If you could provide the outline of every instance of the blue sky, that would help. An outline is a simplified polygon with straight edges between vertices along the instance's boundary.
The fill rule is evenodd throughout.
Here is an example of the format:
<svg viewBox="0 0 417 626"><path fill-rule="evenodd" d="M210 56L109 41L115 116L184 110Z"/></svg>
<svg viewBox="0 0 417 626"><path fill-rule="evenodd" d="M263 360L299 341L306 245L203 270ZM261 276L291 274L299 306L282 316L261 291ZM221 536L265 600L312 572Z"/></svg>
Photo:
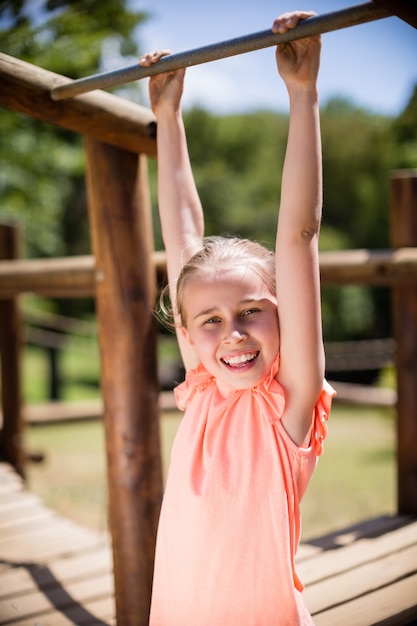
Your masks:
<svg viewBox="0 0 417 626"><path fill-rule="evenodd" d="M323 45L319 87L322 102L333 96L347 97L354 103L373 112L395 116L403 110L417 81L417 30L396 16L322 35ZM130 0L130 6L135 9L148 11L151 16L147 23L140 26L138 36L143 51L166 47L179 52L230 39L269 28L275 16L285 11L297 8L310 9L322 14L360 3L353 1L310 0L306 2L259 0L243 4L241 0L207 0L201 3L194 0ZM288 109L286 91L277 76L273 49L269 48L194 67L187 69L186 87L183 100L184 108L197 104L215 113L231 113L265 108L282 111Z"/></svg>

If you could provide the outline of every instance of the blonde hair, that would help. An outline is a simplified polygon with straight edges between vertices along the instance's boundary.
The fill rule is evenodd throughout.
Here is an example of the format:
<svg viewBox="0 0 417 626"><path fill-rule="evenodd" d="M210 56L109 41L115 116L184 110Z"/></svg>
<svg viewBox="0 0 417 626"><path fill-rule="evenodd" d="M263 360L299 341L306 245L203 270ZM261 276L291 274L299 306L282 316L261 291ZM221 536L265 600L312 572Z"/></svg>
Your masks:
<svg viewBox="0 0 417 626"><path fill-rule="evenodd" d="M202 248L189 259L183 266L178 278L176 288L176 298L175 307L170 304L168 298L168 288L165 288L161 295L160 306L161 311L159 317L169 328L175 329L174 317L179 316L181 325L186 326L186 314L184 306L184 297L186 288L191 279L199 274L233 268L237 266L243 266L253 269L257 274L272 296L276 296L275 267L275 254L259 243L250 240L237 237L217 236L204 238Z"/></svg>

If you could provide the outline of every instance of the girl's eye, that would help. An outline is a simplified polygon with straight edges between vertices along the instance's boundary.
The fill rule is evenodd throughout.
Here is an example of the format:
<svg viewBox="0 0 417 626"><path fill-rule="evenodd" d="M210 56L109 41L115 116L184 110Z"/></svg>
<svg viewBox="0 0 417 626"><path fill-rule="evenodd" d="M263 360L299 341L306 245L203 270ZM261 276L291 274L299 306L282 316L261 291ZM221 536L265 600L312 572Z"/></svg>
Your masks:
<svg viewBox="0 0 417 626"><path fill-rule="evenodd" d="M213 317L208 319L203 323L206 324L213 324L220 323L221 319L217 317Z"/></svg>
<svg viewBox="0 0 417 626"><path fill-rule="evenodd" d="M251 308L252 309L248 309L242 312L241 316L244 317L250 315L254 313L259 312L259 309Z"/></svg>

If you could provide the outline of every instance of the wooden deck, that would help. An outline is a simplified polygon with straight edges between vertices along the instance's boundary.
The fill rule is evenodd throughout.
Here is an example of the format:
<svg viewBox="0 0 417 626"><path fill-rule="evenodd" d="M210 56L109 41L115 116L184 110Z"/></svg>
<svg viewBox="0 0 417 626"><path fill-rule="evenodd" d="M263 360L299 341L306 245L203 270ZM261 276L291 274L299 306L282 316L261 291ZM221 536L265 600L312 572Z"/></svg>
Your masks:
<svg viewBox="0 0 417 626"><path fill-rule="evenodd" d="M0 462L0 624L14 626L115 626L115 616L110 543L107 535L88 530L54 513L25 488L24 484L9 465ZM305 598L317 626L338 626L403 625L417 624L417 519L396 516L376 519L301 545L297 559L299 574L306 585Z"/></svg>
<svg viewBox="0 0 417 626"><path fill-rule="evenodd" d="M110 626L115 624L114 614L113 586L110 543L107 535L88 530L52 512L34 495L27 491L22 481L8 464L0 463L0 623L16 626Z"/></svg>

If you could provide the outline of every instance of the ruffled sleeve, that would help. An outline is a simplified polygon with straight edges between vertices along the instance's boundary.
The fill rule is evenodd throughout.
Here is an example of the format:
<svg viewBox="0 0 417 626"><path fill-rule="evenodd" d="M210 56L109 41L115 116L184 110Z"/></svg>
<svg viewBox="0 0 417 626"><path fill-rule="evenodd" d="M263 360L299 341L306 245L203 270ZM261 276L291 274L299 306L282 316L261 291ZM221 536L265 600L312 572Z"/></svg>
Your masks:
<svg viewBox="0 0 417 626"><path fill-rule="evenodd" d="M314 451L316 456L321 456L323 452L323 444L328 432L328 428L327 424L330 414L331 406L333 397L336 395L336 392L326 380L324 380L322 390L318 401L315 407L313 428L311 445Z"/></svg>
<svg viewBox="0 0 417 626"><path fill-rule="evenodd" d="M207 371L201 363L194 369L190 370L187 372L185 381L174 388L174 394L178 408L183 411L187 406L195 394L197 390L203 390L214 380L213 376Z"/></svg>

